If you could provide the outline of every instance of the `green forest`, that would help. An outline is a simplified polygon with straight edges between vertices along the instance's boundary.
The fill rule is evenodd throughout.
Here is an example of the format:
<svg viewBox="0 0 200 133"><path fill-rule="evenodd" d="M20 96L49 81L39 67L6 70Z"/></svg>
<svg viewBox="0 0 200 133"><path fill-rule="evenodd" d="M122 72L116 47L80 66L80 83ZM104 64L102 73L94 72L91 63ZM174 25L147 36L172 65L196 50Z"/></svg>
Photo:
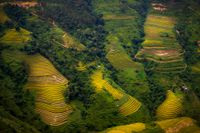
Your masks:
<svg viewBox="0 0 200 133"><path fill-rule="evenodd" d="M0 133L200 133L200 7L200 2L197 0L166 0L0 0Z"/></svg>

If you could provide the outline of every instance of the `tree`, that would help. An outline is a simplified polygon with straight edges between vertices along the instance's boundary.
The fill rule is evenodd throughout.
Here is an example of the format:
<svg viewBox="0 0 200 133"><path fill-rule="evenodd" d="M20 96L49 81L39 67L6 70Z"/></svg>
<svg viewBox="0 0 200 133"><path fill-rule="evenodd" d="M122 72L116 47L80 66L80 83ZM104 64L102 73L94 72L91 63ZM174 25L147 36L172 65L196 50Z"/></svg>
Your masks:
<svg viewBox="0 0 200 133"><path fill-rule="evenodd" d="M94 98L92 103L86 112L85 116L85 120L86 124L89 129L89 130L94 131L99 131L118 124L119 121L120 123L120 118L122 121L122 115L121 117L118 113L118 110L114 104L112 103L114 102L108 102L110 101L106 100L107 98L106 94L101 93L103 94L98 94L93 97Z"/></svg>

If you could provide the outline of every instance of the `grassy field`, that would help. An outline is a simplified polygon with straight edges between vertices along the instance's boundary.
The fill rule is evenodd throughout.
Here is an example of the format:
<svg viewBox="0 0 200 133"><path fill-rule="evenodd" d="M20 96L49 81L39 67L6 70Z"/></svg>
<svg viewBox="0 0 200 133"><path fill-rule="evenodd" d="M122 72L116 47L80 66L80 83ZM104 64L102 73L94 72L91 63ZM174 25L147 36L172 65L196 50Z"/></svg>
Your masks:
<svg viewBox="0 0 200 133"><path fill-rule="evenodd" d="M95 88L97 93L99 93L103 91L105 91L107 92L112 96L116 103L116 106L119 107L119 112L125 116L131 115L132 114L136 112L140 109L141 105L141 103L136 99L131 96L126 94L121 88L117 88L113 86L113 85L109 83L107 79L105 79L103 74L103 70L97 70L92 74L91 79L92 84Z"/></svg>
<svg viewBox="0 0 200 133"><path fill-rule="evenodd" d="M163 15L159 15L154 13L150 13L147 17L144 30L145 30L145 40L142 44L143 48L137 53L135 57L138 59L142 60L146 59L146 60L155 62L156 63L158 67L154 67L153 69L155 72L164 73L179 73L184 71L187 66L185 65L183 57L184 52L181 48L176 39L174 28L174 26L176 22L174 18L169 16Z"/></svg>
<svg viewBox="0 0 200 133"><path fill-rule="evenodd" d="M40 115L43 121L48 124L53 126L57 126L61 125L67 121L70 114L73 110L71 106L69 104L65 103L64 92L65 92L68 85L68 80L59 73L49 61L45 58L38 54L36 55L26 55L24 58L27 65L28 69L29 76L28 81L25 87L27 89L34 90L36 93L36 110Z"/></svg>
<svg viewBox="0 0 200 133"><path fill-rule="evenodd" d="M134 62L127 52L127 51L123 48L127 46L131 47L134 45L131 41L135 38L139 38L140 37L140 33L138 29L136 28L137 24L136 20L138 16L138 15L134 9L130 8L126 8L126 11L121 11L123 10L121 4L119 0L114 0L106 1L102 0L100 1L94 1L93 3L95 7L96 12L100 14L103 14L103 18L105 21L105 28L107 32L108 30L108 35L106 38L107 41L106 46L106 50L107 54L106 57L111 64L116 70L120 71L121 72L117 74L120 78L118 79L122 81L127 84L122 85L122 86L125 90L129 92L131 87L136 92L135 95L140 95L145 92L148 91L148 86L146 80L146 75L144 71L143 65L137 62ZM135 3L135 1L133 0L129 0L127 4Z"/></svg>

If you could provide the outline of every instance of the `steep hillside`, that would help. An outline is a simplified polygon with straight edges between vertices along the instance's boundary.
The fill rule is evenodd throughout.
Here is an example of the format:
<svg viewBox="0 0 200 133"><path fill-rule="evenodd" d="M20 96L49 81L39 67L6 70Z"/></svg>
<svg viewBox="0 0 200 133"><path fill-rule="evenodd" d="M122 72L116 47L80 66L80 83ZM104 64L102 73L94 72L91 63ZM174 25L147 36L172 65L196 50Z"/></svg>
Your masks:
<svg viewBox="0 0 200 133"><path fill-rule="evenodd" d="M186 64L184 64L184 61L183 56L184 52L181 47L178 43L176 39L174 25L175 27L176 20L175 22L175 18L169 16L161 15L157 15L155 12L148 14L148 16L145 23L145 40L142 44L143 48L137 53L136 58L145 60L146 59L152 61L156 63L156 67L150 68L154 71L164 73L174 73L184 71L186 68Z"/></svg>
<svg viewBox="0 0 200 133"><path fill-rule="evenodd" d="M199 37L200 33L199 8L200 3L194 0L113 0L9 0L9 1L1 0L0 3L0 132L5 133L114 133L195 133L200 133L200 96L199 81L200 77L199 52Z"/></svg>
<svg viewBox="0 0 200 133"><path fill-rule="evenodd" d="M91 80L92 78L92 83L95 87L96 88L96 92L100 93L100 92L104 90L108 92L113 98L115 101L116 99L116 106L119 107L119 111L122 115L127 116L132 114L136 112L140 109L141 105L141 104L138 100L131 96L126 94L124 91L113 87L107 80L103 78L103 72L102 70L98 70L92 75Z"/></svg>
<svg viewBox="0 0 200 133"><path fill-rule="evenodd" d="M34 55L32 56L26 56L25 58L25 62L28 66L29 72L28 70L29 76L28 81L26 85L25 86L26 89L34 90L36 93L36 101L35 105L36 110L40 115L44 122L53 126L56 126L64 124L68 119L69 114L73 111L72 107L68 104L65 103L65 101L64 94L67 88L68 84L68 80L59 73L53 66L49 61L40 55Z"/></svg>
<svg viewBox="0 0 200 133"><path fill-rule="evenodd" d="M141 41L142 29L141 24L142 26L143 16L138 15L141 13L141 15L145 15L145 1L137 2L135 0L125 1L125 2L118 0L104 1L106 0L102 0L98 1L94 1L95 10L99 14L101 14L105 22L105 29L108 33L106 40L106 57L110 63L114 68L117 72L116 76L119 83L128 93L139 97L139 94L142 94L148 91L148 87L146 79L146 75L144 71L143 65L139 63L132 60L131 56L137 49L139 47L137 43Z"/></svg>

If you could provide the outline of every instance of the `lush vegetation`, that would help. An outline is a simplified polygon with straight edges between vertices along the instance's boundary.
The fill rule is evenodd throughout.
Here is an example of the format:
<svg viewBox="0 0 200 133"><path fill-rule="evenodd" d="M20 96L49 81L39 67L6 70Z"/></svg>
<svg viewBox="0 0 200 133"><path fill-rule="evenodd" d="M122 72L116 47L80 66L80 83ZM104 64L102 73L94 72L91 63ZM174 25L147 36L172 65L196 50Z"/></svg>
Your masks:
<svg viewBox="0 0 200 133"><path fill-rule="evenodd" d="M198 111L197 111L200 106L200 105L196 100L200 98L200 94L199 90L200 90L198 83L200 74L197 68L199 68L199 62L200 58L199 53L199 38L198 36L200 35L199 30L200 29L199 20L200 10L196 7L200 5L199 1L193 1L189 2L184 0L177 3L178 7L182 8L184 12L179 11L181 10L176 10L176 12L174 12L178 14L178 24L176 25L176 29L180 32L177 36L178 40L181 42L182 46L185 50L185 61L186 61L188 65L187 69L185 73L181 74L181 78L184 80L185 84L191 88L190 93L191 94L187 95L186 99L192 103L193 103L193 106L191 106L191 111L188 111L188 116L199 119L200 117ZM184 108L188 108L188 104L184 104L187 106ZM181 15L183 13L186 15Z"/></svg>
<svg viewBox="0 0 200 133"><path fill-rule="evenodd" d="M200 25L199 21L200 11L198 7L200 3L195 0L190 1L184 0L108 0L36 0L18 1L10 0L9 3L0 2L0 123L0 132L11 133L35 133L39 132L52 133L88 133L92 132L113 133L131 132L150 133L175 132L180 133L195 133L200 131L200 90L199 86L200 74L200 49L199 45ZM30 6L31 2L37 3Z"/></svg>
<svg viewBox="0 0 200 133"><path fill-rule="evenodd" d="M140 98L140 96L148 91L148 87L146 77L144 70L143 65L137 62L133 61L132 57L135 55L140 46L140 43L144 34L143 30L143 26L144 21L147 11L147 1L144 0L140 1L131 0L127 1L119 0L112 0L108 1L104 0L97 1L99 0L93 2L95 7L96 12L104 19L105 23L105 29L108 33L106 37L106 43L105 41L106 49L106 57L112 66L109 69L113 67L116 71L113 75L114 80L126 91L130 94Z"/></svg>
<svg viewBox="0 0 200 133"><path fill-rule="evenodd" d="M36 93L36 99L35 108L36 110L40 115L44 122L50 125L56 126L64 124L68 119L68 115L74 111L71 110L73 110L71 106L67 103L65 103L64 92L67 91L68 84L68 80L59 73L53 66L49 61L40 55L26 56L25 54L24 60L28 67L28 70L29 76L27 84L25 85L25 89L34 90Z"/></svg>
<svg viewBox="0 0 200 133"><path fill-rule="evenodd" d="M155 62L156 65L150 69L153 71L164 73L178 73L185 70L186 66L183 61L183 51L177 41L175 37L175 33L174 28L175 21L173 17L166 16L162 15L157 15L152 13L148 15L145 25L145 40L142 44L143 48L139 51L135 57L138 59L149 60Z"/></svg>
<svg viewBox="0 0 200 133"><path fill-rule="evenodd" d="M12 56L6 53L12 50L13 55L18 56L14 49L9 49L9 51L4 51L1 55L1 57L0 62L1 60L0 77L1 83L0 85L1 91L0 95L1 101L0 111L1 110L0 118L1 127L0 127L2 132L38 132L43 132L44 130L48 130L48 126L46 125L40 120L39 115L36 114L34 110L35 100L35 94L27 90L25 91L23 88L27 80L27 72L21 60L18 60ZM2 51L5 48L1 48Z"/></svg>

